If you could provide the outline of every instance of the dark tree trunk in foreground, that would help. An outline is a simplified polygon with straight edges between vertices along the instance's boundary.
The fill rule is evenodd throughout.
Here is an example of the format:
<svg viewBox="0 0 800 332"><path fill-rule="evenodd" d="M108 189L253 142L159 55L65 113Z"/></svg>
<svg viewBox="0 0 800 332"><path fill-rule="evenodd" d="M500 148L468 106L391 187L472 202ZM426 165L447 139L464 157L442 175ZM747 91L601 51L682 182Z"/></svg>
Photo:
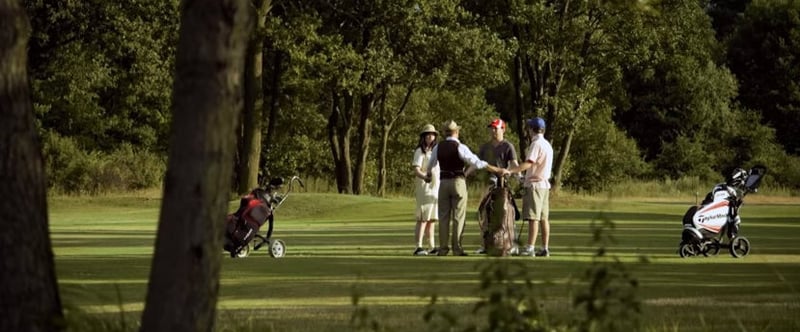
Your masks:
<svg viewBox="0 0 800 332"><path fill-rule="evenodd" d="M168 169L166 175L155 250L142 320L141 331L210 331L214 329L219 281L223 219L227 211L232 172L230 164L234 154L236 120L242 106L242 82L249 25L248 0L183 0L182 5L180 36L177 48L172 130L170 140Z"/></svg>
<svg viewBox="0 0 800 332"><path fill-rule="evenodd" d="M27 45L30 29L25 12L17 0L0 0L0 331L59 331L62 327L62 311L54 268L54 259L49 234L45 179L41 149L35 126L27 70Z"/></svg>

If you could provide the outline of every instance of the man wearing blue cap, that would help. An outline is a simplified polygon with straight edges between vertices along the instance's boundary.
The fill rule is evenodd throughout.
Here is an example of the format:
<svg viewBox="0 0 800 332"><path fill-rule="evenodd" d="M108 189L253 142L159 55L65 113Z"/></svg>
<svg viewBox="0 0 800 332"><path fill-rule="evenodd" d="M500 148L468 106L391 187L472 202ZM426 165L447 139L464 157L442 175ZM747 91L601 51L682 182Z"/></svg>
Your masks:
<svg viewBox="0 0 800 332"><path fill-rule="evenodd" d="M507 170L504 174L511 174L525 171L525 177L523 185L526 189L523 199L523 219L529 221L527 246L518 254L533 256L535 242L537 238L539 225L541 221L543 245L542 249L534 255L539 256L549 256L549 237L550 233L549 216L549 192L551 186L549 180L551 176L553 157L553 149L550 143L544 138L545 122L541 117L526 120L528 136L532 139L525 161L520 165Z"/></svg>

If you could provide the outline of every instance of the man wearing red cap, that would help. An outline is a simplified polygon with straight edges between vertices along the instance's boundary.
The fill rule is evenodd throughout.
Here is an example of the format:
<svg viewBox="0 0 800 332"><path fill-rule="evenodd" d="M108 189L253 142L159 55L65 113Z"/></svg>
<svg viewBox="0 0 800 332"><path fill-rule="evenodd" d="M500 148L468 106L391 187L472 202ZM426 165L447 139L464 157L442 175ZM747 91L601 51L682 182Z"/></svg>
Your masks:
<svg viewBox="0 0 800 332"><path fill-rule="evenodd" d="M519 165L517 158L517 154L514 147L511 143L504 139L504 135L506 128L506 123L502 119L496 118L490 122L488 126L491 137L490 141L484 144L480 147L477 155L481 160L485 160L491 165L502 168L515 167ZM489 180L491 188L498 184L497 174L490 173ZM486 249L482 246L475 252L479 254L486 254ZM467 177L475 171L475 167L471 167L466 172Z"/></svg>

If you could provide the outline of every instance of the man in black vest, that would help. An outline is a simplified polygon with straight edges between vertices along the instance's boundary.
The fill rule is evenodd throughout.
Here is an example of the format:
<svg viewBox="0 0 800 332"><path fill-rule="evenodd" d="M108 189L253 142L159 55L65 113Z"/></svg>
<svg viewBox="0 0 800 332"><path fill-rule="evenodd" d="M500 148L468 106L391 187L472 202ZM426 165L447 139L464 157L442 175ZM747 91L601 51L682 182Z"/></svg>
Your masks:
<svg viewBox="0 0 800 332"><path fill-rule="evenodd" d="M446 256L450 250L448 243L452 246L454 256L467 256L461 244L466 216L468 196L465 179L465 165L471 165L478 169L485 169L494 173L502 173L503 169L491 165L480 159L465 145L458 140L460 127L452 120L448 120L444 125L446 139L434 147L426 174L430 174L432 168L438 164L440 168L440 175L441 181L438 200L439 209L438 214L440 222L439 237L440 248L438 256ZM453 222L452 237L451 233L451 222Z"/></svg>

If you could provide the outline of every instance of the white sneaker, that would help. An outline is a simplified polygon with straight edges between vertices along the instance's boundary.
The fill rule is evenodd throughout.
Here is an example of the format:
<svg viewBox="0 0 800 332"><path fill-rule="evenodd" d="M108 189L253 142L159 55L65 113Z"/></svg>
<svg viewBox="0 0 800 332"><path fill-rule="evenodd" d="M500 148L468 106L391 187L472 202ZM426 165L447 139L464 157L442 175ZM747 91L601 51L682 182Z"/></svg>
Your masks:
<svg viewBox="0 0 800 332"><path fill-rule="evenodd" d="M518 254L521 256L534 256L535 254L534 248L531 246L527 246Z"/></svg>
<svg viewBox="0 0 800 332"><path fill-rule="evenodd" d="M509 250L509 255L516 256L520 255L519 250L520 249L516 246L515 246Z"/></svg>
<svg viewBox="0 0 800 332"><path fill-rule="evenodd" d="M476 250L475 249L475 254L485 254L487 253L485 249L481 247Z"/></svg>

